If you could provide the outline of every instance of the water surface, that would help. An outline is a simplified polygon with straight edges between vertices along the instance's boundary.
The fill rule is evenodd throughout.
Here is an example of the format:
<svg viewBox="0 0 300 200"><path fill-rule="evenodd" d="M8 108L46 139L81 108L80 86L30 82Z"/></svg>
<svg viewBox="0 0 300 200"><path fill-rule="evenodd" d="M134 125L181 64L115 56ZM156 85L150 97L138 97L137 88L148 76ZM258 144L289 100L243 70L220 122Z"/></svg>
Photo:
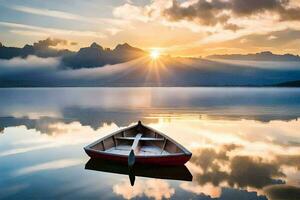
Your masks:
<svg viewBox="0 0 300 200"><path fill-rule="evenodd" d="M300 115L300 89L274 88L81 88L29 88L21 89L0 89L0 199L166 199L233 200L300 199L300 123L298 119ZM193 181L171 180L157 178L135 177L135 183L132 187L127 175L84 169L89 159L82 148L89 143L114 131L133 124L138 120L167 134L193 152L193 158L185 165L193 177ZM177 176L182 175L177 171Z"/></svg>

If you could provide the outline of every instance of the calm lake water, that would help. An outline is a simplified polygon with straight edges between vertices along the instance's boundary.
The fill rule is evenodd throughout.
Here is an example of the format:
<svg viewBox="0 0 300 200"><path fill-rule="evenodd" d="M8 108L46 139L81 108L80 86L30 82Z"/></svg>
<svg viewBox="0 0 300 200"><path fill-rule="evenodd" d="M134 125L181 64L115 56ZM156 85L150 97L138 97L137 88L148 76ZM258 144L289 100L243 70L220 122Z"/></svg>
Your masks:
<svg viewBox="0 0 300 200"><path fill-rule="evenodd" d="M171 199L230 200L300 200L300 120L300 89L274 88L58 88L42 89L0 89L0 199ZM138 120L167 134L193 152L193 157L186 165L187 169L181 169L170 176L174 179L184 179L185 174L192 173L193 181L168 180L161 169L139 174L157 177L155 178L135 176L135 185L131 186L128 175L117 166L107 165L85 166L89 159L83 150L84 146L99 138L119 129L136 123ZM121 170L124 174L118 174Z"/></svg>

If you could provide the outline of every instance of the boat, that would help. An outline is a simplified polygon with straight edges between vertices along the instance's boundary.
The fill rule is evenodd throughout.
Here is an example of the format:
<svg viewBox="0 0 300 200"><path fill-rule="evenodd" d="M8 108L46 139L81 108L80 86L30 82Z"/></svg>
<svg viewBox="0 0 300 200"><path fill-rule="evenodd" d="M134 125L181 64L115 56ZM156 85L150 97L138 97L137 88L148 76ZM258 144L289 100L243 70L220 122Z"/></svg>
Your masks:
<svg viewBox="0 0 300 200"><path fill-rule="evenodd" d="M115 161L123 163L127 163L129 167L132 167L135 163L139 164L158 165L183 165L192 157L192 153L171 138L164 134L152 128L142 124L140 120L138 123L132 126L122 129L96 141L89 145L84 148L85 152L93 159L99 159L106 160Z"/></svg>
<svg viewBox="0 0 300 200"><path fill-rule="evenodd" d="M193 177L188 168L184 165L167 166L143 165L135 164L133 169L128 168L127 164L120 164L119 162L109 161L98 159L91 159L85 164L85 169L90 170L110 173L117 174L128 175L132 186L134 185L136 175L137 177L143 177L161 179L176 180L185 181L192 181Z"/></svg>

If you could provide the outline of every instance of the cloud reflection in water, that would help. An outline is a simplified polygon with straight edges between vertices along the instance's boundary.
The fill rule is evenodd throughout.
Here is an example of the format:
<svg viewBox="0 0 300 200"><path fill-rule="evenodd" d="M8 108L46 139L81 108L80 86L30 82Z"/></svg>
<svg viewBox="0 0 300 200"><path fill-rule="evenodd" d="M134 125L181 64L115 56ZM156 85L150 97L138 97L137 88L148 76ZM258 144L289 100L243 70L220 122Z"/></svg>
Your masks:
<svg viewBox="0 0 300 200"><path fill-rule="evenodd" d="M88 89L81 93L71 89L68 95L63 95L66 91L62 89L45 91L28 89L29 91L3 91L8 95L6 99L0 97L0 104L3 108L0 112L0 126L3 133L0 137L0 174L3 178L0 187L22 185L27 184L20 192L24 198L28 197L24 191L42 191L38 194L51 198L53 194L41 192L55 185L62 185L55 193L56 197L68 193L73 197L71 191L79 198L146 198L160 199L165 198L180 199L184 198L208 200L227 200L236 197L248 200L263 200L292 199L299 194L300 180L300 138L298 130L300 130L298 92L285 91L280 98L273 90L268 92L269 97L261 97L262 91L240 98L244 93L237 89L236 93L223 98L224 94L214 96L217 92L206 88L202 94L196 89L186 89L178 100L172 93L180 89L157 89L146 89L135 95L134 89L128 94L124 92L120 94L116 91L109 94L109 89L94 93L98 89ZM131 188L129 181L121 175L114 175L84 170L84 164L88 159L82 150L83 146L122 127L135 123L138 119L142 119L144 123L165 133L179 142L193 152L193 157L187 166L194 176L193 183L152 179L137 177L135 188ZM38 181L43 174L50 183L44 185ZM7 189L12 197L20 190ZM128 103L120 101L120 96L129 97ZM22 176L9 176L13 173L23 171ZM273 97L272 107L277 108L272 110L268 105ZM138 96L143 96L142 102L136 101ZM32 102L28 106L25 102ZM99 102L94 101L99 98Z"/></svg>

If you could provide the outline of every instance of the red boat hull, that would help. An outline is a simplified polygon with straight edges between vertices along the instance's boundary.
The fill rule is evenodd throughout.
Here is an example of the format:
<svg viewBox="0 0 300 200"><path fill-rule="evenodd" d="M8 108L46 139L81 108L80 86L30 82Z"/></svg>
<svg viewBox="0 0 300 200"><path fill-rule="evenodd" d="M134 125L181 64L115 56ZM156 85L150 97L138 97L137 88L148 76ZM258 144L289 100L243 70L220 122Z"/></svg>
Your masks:
<svg viewBox="0 0 300 200"><path fill-rule="evenodd" d="M185 155L178 155L158 156L136 156L134 161L138 164L144 164L163 165L184 165L190 159L192 155L187 155L183 154ZM128 156L111 154L108 154L100 152L91 151L85 148L85 152L93 159L100 159L114 161L123 163L127 163L128 161Z"/></svg>

